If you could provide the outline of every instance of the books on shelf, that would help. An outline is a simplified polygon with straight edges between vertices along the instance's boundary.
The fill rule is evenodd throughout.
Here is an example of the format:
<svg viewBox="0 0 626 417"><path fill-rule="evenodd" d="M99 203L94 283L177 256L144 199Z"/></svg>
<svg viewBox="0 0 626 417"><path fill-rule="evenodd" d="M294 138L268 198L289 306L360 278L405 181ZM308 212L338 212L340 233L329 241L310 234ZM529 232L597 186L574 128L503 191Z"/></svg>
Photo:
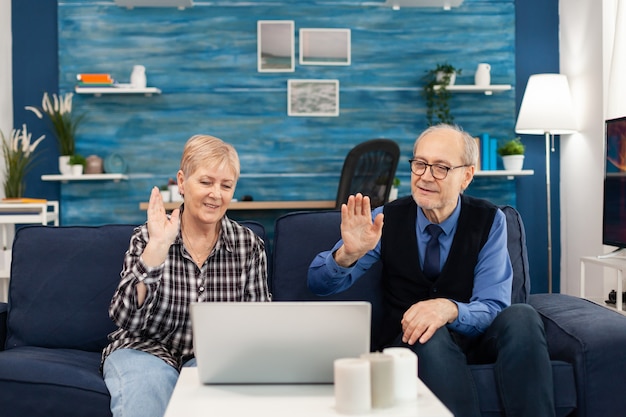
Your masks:
<svg viewBox="0 0 626 417"><path fill-rule="evenodd" d="M498 146L498 140L485 133L476 138L479 151L479 158L478 165L477 169L486 170L498 170L498 156L497 152Z"/></svg>

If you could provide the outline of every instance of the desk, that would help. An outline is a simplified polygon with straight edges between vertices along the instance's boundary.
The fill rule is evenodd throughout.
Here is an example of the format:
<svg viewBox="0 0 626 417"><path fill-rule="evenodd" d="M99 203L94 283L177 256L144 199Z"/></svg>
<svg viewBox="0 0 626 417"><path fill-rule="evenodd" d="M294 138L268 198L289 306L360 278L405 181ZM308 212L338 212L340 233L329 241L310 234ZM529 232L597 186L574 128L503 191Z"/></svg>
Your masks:
<svg viewBox="0 0 626 417"><path fill-rule="evenodd" d="M59 226L59 206L58 201L49 201L40 203L0 203L0 225L2 228L2 252L0 256L2 263L0 266L0 302L7 299L8 282L10 277L10 265L12 241L16 224L39 224L46 225L52 222L55 226Z"/></svg>
<svg viewBox="0 0 626 417"><path fill-rule="evenodd" d="M615 269L616 273L616 308L618 312L623 312L622 298L623 286L623 275L626 268L626 259L618 257L602 258L595 256L587 256L581 257L580 288L580 297L585 299L585 284L586 280L585 271L585 263L595 264L610 268ZM608 307L604 300L591 300L600 304Z"/></svg>
<svg viewBox="0 0 626 417"><path fill-rule="evenodd" d="M299 210L328 209L330 210L335 208L335 200L307 200L305 201L232 201L229 205L228 210ZM172 211L180 206L181 202L168 202L164 204L166 211ZM140 202L140 210L147 210L148 206L148 202Z"/></svg>
<svg viewBox="0 0 626 417"><path fill-rule="evenodd" d="M197 367L187 367L182 370L164 417L189 417L202 416L239 417L248 415L258 417L310 417L343 416L334 409L334 388L333 384L296 385L201 385L198 378ZM421 381L418 382L418 399L386 409L373 409L368 415L402 417L406 416L435 417L453 417L451 413Z"/></svg>

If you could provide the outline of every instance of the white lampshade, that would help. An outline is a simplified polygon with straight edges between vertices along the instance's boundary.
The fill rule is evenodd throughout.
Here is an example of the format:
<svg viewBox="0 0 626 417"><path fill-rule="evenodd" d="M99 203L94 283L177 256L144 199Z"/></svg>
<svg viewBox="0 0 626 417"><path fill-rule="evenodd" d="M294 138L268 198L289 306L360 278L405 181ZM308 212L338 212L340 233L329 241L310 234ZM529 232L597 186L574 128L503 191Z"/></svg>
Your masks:
<svg viewBox="0 0 626 417"><path fill-rule="evenodd" d="M529 78L523 98L515 128L516 133L527 134L568 134L575 133L577 129L568 81L566 76L561 74L535 74Z"/></svg>

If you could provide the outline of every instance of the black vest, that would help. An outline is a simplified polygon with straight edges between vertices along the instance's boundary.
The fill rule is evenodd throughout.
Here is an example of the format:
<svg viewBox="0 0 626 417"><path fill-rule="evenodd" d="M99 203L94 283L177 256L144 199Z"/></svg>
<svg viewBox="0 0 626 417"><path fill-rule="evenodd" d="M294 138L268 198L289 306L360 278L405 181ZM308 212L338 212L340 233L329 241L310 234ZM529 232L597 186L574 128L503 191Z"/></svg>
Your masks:
<svg viewBox="0 0 626 417"><path fill-rule="evenodd" d="M461 195L461 209L456 231L449 254L438 278L433 282L426 278L419 263L416 228L417 205L411 196L399 199L384 206L385 217L381 242L381 258L383 265L383 283L387 310L386 337L397 337L401 330L400 321L404 313L410 306L419 301L436 298L447 298L465 303L469 302L472 294L474 279L474 271L480 251L486 242L496 213L497 207L488 201Z"/></svg>

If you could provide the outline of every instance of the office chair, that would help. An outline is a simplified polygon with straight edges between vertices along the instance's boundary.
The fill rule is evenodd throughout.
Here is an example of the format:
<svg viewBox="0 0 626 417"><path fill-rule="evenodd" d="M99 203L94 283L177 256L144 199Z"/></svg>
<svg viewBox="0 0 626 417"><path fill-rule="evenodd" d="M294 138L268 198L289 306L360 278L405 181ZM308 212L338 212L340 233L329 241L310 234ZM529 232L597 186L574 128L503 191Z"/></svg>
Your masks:
<svg viewBox="0 0 626 417"><path fill-rule="evenodd" d="M360 143L350 150L344 162L339 184L335 208L339 209L343 203L347 202L348 197L359 192L370 197L372 208L383 205L388 199L394 178L400 155L400 149L397 143L392 140L379 138Z"/></svg>

